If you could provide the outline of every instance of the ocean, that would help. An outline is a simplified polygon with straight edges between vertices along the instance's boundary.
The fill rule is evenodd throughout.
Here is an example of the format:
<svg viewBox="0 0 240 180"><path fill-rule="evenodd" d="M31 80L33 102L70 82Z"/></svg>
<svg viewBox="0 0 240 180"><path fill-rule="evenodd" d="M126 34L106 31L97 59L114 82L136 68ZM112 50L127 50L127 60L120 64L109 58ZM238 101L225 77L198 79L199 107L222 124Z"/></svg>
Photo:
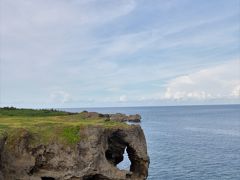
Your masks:
<svg viewBox="0 0 240 180"><path fill-rule="evenodd" d="M229 180L240 180L240 105L214 105L210 106L179 106L157 107L132 107L110 108L81 108L65 109L66 111L79 112L84 110L101 112L102 113L114 113L119 112L129 114L140 114L142 117L141 127L143 128L146 138L148 147L148 153L150 157L150 163L148 180ZM125 153L124 160L118 167L122 169L128 169L130 163Z"/></svg>

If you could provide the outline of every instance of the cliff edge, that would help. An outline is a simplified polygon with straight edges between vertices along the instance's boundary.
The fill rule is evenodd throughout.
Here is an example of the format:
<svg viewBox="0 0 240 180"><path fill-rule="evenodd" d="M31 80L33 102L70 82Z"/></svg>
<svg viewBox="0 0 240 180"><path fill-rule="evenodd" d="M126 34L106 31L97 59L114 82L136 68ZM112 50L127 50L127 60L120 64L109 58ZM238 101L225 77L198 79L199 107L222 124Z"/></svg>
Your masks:
<svg viewBox="0 0 240 180"><path fill-rule="evenodd" d="M3 131L3 127L0 136L0 179L5 180L96 180L123 180L128 179L139 180L146 179L148 174L149 158L147 153L147 149L145 137L143 131L139 125L128 125L124 123L115 122L100 116L93 119L82 118L81 114L61 115L57 119L55 115L50 117L34 117L32 121L36 122L36 124L21 126L18 122L26 123L23 117L14 121L14 127L10 125L14 118L0 115L0 124L7 130ZM123 155L126 148L131 163L129 171L118 169L117 164L123 160ZM43 124L38 122L41 118Z"/></svg>

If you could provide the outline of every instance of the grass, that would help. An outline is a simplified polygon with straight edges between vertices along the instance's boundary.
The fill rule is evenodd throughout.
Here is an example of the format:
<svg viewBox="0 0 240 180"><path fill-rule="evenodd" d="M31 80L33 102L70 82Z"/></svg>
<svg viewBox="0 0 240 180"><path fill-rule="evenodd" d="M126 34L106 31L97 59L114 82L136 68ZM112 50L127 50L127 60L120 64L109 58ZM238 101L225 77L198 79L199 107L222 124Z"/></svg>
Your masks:
<svg viewBox="0 0 240 180"><path fill-rule="evenodd" d="M19 109L12 107L3 107L5 108L0 108L0 116L12 116L35 117L55 116L59 116L63 115L74 114L68 112L60 111L53 109L41 109L37 110L31 109Z"/></svg>
<svg viewBox="0 0 240 180"><path fill-rule="evenodd" d="M81 140L81 129L89 126L93 126L109 128L128 127L128 125L124 123L116 122L112 121L108 121L104 118L87 118L81 113L70 113L51 109L51 110L15 109L17 108L0 108L0 136L1 136L7 133L8 135L9 142L15 143L18 138L25 132L31 135L31 145L47 144L53 142L59 142L66 145L73 145Z"/></svg>

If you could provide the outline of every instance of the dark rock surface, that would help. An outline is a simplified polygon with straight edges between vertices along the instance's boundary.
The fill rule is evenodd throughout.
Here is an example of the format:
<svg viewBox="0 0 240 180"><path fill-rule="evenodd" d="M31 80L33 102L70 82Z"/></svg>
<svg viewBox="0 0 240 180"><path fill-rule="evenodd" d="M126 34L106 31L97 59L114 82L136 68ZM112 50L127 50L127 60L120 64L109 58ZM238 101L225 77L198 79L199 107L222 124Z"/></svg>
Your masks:
<svg viewBox="0 0 240 180"><path fill-rule="evenodd" d="M110 114L103 114L95 112L92 112L85 111L81 112L81 113L84 118L105 118L109 120L120 122L137 122L135 123L141 122L141 116L139 114L131 115L127 115L122 113Z"/></svg>
<svg viewBox="0 0 240 180"><path fill-rule="evenodd" d="M132 126L121 128L122 127L110 128L89 126L80 130L80 140L76 145L70 146L65 146L61 144L53 143L35 146L31 145L31 136L26 130L16 139L15 143L10 143L7 135L0 138L0 179L3 180L122 180L126 179L141 180L146 179L148 174L149 158L147 152L146 142L143 131L139 125L130 125ZM123 155L125 148L131 162L130 171L118 169L116 165L123 160ZM96 116L96 114L92 114L91 115Z"/></svg>
<svg viewBox="0 0 240 180"><path fill-rule="evenodd" d="M115 113L117 114L110 114L109 117L110 115L110 120L114 121L123 122L140 122L141 120L141 116L139 114L133 115L128 115L120 113Z"/></svg>

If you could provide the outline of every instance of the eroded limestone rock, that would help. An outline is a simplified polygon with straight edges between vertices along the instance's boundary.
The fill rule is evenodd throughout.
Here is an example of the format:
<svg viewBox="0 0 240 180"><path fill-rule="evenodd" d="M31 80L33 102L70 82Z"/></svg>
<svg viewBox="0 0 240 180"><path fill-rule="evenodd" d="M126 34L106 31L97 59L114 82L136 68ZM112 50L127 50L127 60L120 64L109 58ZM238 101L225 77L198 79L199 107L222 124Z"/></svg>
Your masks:
<svg viewBox="0 0 240 180"><path fill-rule="evenodd" d="M141 180L146 179L148 174L149 158L147 152L146 142L143 131L139 125L130 125L132 126L121 128L110 128L89 126L80 130L80 140L75 146L66 146L56 143L45 144L35 146L31 144L31 138L33 138L29 132L25 131L18 137L14 143L9 141L11 140L7 135L0 138L0 179L3 180L83 180L119 180L132 179ZM127 150L129 158L131 162L130 171L117 169L117 164L122 161L125 148Z"/></svg>
<svg viewBox="0 0 240 180"><path fill-rule="evenodd" d="M110 115L110 120L114 121L123 122L140 122L141 118L142 117L138 114L134 115L128 115L120 113L115 113L117 114L110 114L109 117Z"/></svg>
<svg viewBox="0 0 240 180"><path fill-rule="evenodd" d="M140 122L141 120L141 116L139 114L131 115L127 115L122 113L108 114L103 114L95 112L92 112L84 111L80 113L82 114L81 115L85 118L106 118L106 120L110 120L120 122Z"/></svg>

